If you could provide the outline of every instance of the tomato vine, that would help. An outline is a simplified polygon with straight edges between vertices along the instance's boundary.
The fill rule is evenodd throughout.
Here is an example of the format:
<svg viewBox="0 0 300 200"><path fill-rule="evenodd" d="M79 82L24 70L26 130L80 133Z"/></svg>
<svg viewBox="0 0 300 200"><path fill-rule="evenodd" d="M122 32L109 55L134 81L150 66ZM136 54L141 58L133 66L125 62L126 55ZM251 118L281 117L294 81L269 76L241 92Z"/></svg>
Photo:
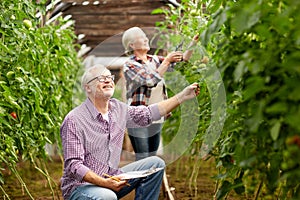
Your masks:
<svg viewBox="0 0 300 200"><path fill-rule="evenodd" d="M215 195L217 199L226 198L232 190L241 195L245 195L249 197L266 199L275 197L281 199L300 199L300 187L299 183L300 173L300 149L299 144L300 126L299 122L300 110L298 86L300 82L299 58L300 54L300 36L299 32L300 20L300 3L296 0L264 0L260 1L250 0L228 1L223 0L209 1L205 0L191 1L181 0L181 7L170 6L171 10L156 10L155 13L166 13L166 21L157 25L162 29L167 29L171 27L182 34L188 36L198 31L201 35L201 43L212 61L222 73L222 79L225 86L227 99L227 109L226 122L221 135L215 147L211 152L211 156L215 159L218 172L216 177L218 190ZM203 135L203 128L199 127L198 136ZM201 137L195 137L200 139L195 141L195 145L202 142ZM190 70L185 70L183 74L190 76ZM192 155L197 156L195 149L191 149ZM206 123L202 120L201 124L205 127ZM199 109L206 109L204 106Z"/></svg>
<svg viewBox="0 0 300 200"><path fill-rule="evenodd" d="M1 94L0 103L0 162L10 169L18 178L22 185L26 190L30 197L31 196L16 169L16 163L22 160L30 160L40 172L47 176L46 165L36 161L48 158L45 146L48 143L52 144L56 143L60 144L59 129L62 119L71 106L72 91L70 90L74 84L76 72L79 68L80 64L73 42L76 37L71 28L63 29L60 28L66 21L60 18L55 23L47 24L41 19L46 19L46 1L35 1L3 0L0 4L1 11L0 18L0 96ZM1 184L6 183L1 173L0 180ZM41 14L42 18L36 18L37 13Z"/></svg>

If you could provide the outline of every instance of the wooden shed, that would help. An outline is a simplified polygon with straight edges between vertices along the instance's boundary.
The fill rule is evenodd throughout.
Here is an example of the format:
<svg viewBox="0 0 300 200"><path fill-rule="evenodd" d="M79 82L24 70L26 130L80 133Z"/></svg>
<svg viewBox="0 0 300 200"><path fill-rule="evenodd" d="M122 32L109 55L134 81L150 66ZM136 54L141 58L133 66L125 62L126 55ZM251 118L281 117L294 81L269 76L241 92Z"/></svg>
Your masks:
<svg viewBox="0 0 300 200"><path fill-rule="evenodd" d="M76 42L82 47L78 51L78 55L84 58L83 64L86 67L99 63L106 65L116 76L117 81L122 81L122 66L127 58L124 54L124 49L121 42L122 34L128 28L136 26L142 28L149 38L153 36L156 23L165 19L165 15L151 14L152 11L158 8L167 8L169 3L175 6L179 5L176 0L53 0L48 6L53 8L49 17L49 21L53 21L60 16L70 21L65 26L73 26L78 39Z"/></svg>
<svg viewBox="0 0 300 200"><path fill-rule="evenodd" d="M75 28L75 32L78 37L78 42L81 46L80 55L86 56L89 55L93 55L97 57L111 57L120 56L124 51L124 50L121 44L121 40L122 32L131 27L136 26L143 28L144 27L155 27L155 23L164 20L164 15L154 15L150 13L155 9L165 7L169 4L177 5L179 4L174 0L115 0L57 0L52 3L56 5L51 14L51 18L55 18L55 16L62 16L72 20ZM98 47L102 44L101 48Z"/></svg>

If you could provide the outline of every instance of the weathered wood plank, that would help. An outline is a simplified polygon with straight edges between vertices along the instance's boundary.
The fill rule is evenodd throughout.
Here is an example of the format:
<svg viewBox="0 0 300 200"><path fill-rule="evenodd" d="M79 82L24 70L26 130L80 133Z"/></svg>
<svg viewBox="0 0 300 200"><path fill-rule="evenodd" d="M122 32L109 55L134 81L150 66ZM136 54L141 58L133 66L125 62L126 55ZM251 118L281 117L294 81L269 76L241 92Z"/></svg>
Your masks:
<svg viewBox="0 0 300 200"><path fill-rule="evenodd" d="M137 15L132 15L112 16L106 16L108 15L100 16L93 16L87 15L83 17L77 16L73 16L72 19L75 20L75 24L81 24L85 23L94 24L109 24L107 23L124 24L131 23L131 24L135 23L146 24L152 24L154 25L156 21L160 21L164 18L158 18L157 16L145 15L135 16Z"/></svg>
<svg viewBox="0 0 300 200"><path fill-rule="evenodd" d="M85 23L87 24L79 23L75 23L75 28L81 31L88 30L97 30L101 31L107 29L115 29L124 30L133 25L138 23L131 23L130 21L126 23L127 22L119 23L115 23L109 24L102 21L100 21L96 23ZM152 22L149 22L145 23L141 23L139 24L143 26L142 27L152 26L155 24Z"/></svg>

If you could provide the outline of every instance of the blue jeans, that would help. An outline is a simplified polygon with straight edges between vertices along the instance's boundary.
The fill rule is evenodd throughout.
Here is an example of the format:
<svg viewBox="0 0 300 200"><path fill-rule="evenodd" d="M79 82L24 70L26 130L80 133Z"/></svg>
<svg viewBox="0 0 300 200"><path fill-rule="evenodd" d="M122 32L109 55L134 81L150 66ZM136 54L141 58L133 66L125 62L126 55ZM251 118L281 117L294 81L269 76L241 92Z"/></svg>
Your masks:
<svg viewBox="0 0 300 200"><path fill-rule="evenodd" d="M156 155L159 146L160 140L160 136L162 127L162 123L154 123L147 127L141 128L128 128L128 134L136 156L136 160L139 160L147 157Z"/></svg>
<svg viewBox="0 0 300 200"><path fill-rule="evenodd" d="M97 186L92 184L88 184L78 187L73 191L69 200L117 200L123 197L128 194L135 188L135 200L157 200L159 197L160 189L164 172L164 170L161 170L147 177L143 178L132 179L127 182L132 186L122 188L119 192L115 192L109 189ZM165 164L163 160L156 156L152 156L129 164L121 168L122 172L136 171L149 169L152 167L165 167Z"/></svg>

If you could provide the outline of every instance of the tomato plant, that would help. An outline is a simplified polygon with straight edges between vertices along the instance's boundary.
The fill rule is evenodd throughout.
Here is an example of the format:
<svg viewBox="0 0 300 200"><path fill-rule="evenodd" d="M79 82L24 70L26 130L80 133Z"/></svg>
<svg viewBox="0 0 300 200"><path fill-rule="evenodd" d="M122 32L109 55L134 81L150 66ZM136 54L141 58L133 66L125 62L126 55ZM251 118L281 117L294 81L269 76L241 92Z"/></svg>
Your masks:
<svg viewBox="0 0 300 200"><path fill-rule="evenodd" d="M61 26L67 22L60 17L55 23L46 25L42 19L46 19L46 1L38 1L1 0L0 5L1 10L0 17L0 97L0 162L10 169L17 177L30 196L30 194L15 168L16 164L21 160L30 160L36 167L41 172L46 175L46 165L38 164L37 160L48 158L45 149L46 144L60 143L59 128L63 117L70 108L71 104L72 91L70 90L74 83L76 73L80 66L80 62L78 58L73 41L76 38L72 28L60 29ZM0 174L1 186L5 181ZM37 12L41 14L41 18L36 17Z"/></svg>
<svg viewBox="0 0 300 200"><path fill-rule="evenodd" d="M211 60L222 73L222 79L225 85L227 101L227 109L226 122L221 135L211 154L215 160L219 173L216 177L218 189L216 195L217 199L226 198L231 190L239 194L245 194L255 199L259 198L300 199L300 193L299 179L300 175L300 165L299 158L300 150L297 139L300 134L300 126L299 122L300 110L298 86L300 81L299 59L300 53L300 36L299 32L300 20L300 2L296 0L270 0L256 1L252 0L230 1L221 0L211 1L184 1L178 9L171 6L171 11L163 11L166 15L166 21L158 25L164 29L171 27L186 35L197 32L201 33L201 43L205 48ZM184 71L183 74L190 75L190 71ZM200 136L195 142L202 142ZM198 136L204 133L199 130ZM195 156L195 148L192 152Z"/></svg>

